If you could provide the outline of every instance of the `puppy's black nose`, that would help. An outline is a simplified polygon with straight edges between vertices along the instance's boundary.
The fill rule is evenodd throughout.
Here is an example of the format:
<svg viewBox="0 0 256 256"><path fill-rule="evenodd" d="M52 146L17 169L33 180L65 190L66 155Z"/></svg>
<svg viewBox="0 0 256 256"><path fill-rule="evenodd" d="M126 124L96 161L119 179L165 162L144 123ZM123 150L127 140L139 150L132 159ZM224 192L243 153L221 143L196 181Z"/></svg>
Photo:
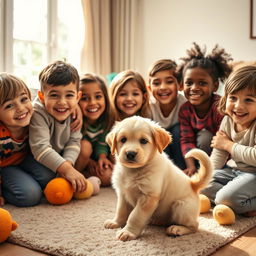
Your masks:
<svg viewBox="0 0 256 256"><path fill-rule="evenodd" d="M135 151L128 151L127 153L126 151L126 156L128 160L133 161L134 161L137 154Z"/></svg>

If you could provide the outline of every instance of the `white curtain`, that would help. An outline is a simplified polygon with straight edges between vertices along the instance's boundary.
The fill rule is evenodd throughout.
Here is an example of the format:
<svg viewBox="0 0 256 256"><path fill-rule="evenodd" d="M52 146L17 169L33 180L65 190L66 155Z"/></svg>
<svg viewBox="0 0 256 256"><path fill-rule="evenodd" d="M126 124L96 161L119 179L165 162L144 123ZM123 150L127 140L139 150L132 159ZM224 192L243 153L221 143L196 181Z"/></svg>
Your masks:
<svg viewBox="0 0 256 256"><path fill-rule="evenodd" d="M138 19L140 10L140 0L82 0L85 22L85 34L84 45L81 57L81 70L83 73L87 72L91 72L102 75L106 75L112 72L119 72L126 69L134 69L135 61L135 54L136 40L139 23Z"/></svg>

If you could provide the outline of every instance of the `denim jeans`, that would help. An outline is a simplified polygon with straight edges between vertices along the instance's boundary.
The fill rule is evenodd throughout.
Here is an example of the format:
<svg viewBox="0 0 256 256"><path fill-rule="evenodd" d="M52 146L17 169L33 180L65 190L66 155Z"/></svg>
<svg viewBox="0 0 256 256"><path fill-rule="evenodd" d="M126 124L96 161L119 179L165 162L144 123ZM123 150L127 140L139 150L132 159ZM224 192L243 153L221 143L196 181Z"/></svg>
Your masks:
<svg viewBox="0 0 256 256"><path fill-rule="evenodd" d="M256 174L252 173L235 170L229 167L227 167L221 170L215 170L213 178L208 187L201 191L201 193L209 197L210 200L215 204L224 204L230 207L238 214L246 213L247 212L256 210Z"/></svg>
<svg viewBox="0 0 256 256"><path fill-rule="evenodd" d="M180 127L179 123L178 123L166 130L171 133L172 137L172 142L168 145L164 151L166 152L170 159L172 159L175 164L181 169L184 170L186 167L185 161L181 151L180 140Z"/></svg>
<svg viewBox="0 0 256 256"><path fill-rule="evenodd" d="M2 193L4 198L6 202L14 205L20 207L26 207L35 205L40 203L40 201L43 195L43 190L49 181L55 177L56 177L56 173L55 173L35 160L32 154L28 154L21 164L14 166L10 166L1 168L2 186Z"/></svg>

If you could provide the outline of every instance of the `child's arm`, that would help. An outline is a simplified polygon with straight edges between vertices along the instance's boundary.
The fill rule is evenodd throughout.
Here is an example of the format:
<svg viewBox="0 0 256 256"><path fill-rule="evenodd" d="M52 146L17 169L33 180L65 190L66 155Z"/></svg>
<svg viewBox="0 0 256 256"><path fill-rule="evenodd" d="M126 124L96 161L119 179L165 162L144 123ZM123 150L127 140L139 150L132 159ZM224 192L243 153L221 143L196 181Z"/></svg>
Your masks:
<svg viewBox="0 0 256 256"><path fill-rule="evenodd" d="M188 111L187 107L184 104L180 109L179 113L180 133L180 139L181 149L184 156L190 149L196 148L196 135L190 123L190 115L191 115ZM190 176L196 171L195 160L192 158L187 158L189 159L185 159L185 161L187 168L183 171Z"/></svg>
<svg viewBox="0 0 256 256"><path fill-rule="evenodd" d="M189 176L192 176L197 170L196 166L195 165L195 159L191 157L189 158L185 158L185 162L187 167L185 170L182 171Z"/></svg>
<svg viewBox="0 0 256 256"><path fill-rule="evenodd" d="M113 169L113 165L112 162L106 157L109 155L110 151L109 147L105 141L106 136L108 132L109 131L106 131L99 135L97 144L96 145L94 148L94 153L98 159L99 166L101 170L108 169L108 168Z"/></svg>
<svg viewBox="0 0 256 256"><path fill-rule="evenodd" d="M85 177L78 171L75 169L69 161L65 161L57 168L57 172L61 175L60 176L68 180L71 184L74 192L83 192L86 188L87 185Z"/></svg>
<svg viewBox="0 0 256 256"><path fill-rule="evenodd" d="M213 149L210 157L213 164L213 168L216 169L221 169L226 163L230 154L232 147L233 141L229 139L231 138L227 135L230 130L230 128L227 122L227 116L225 116L221 123L220 128L220 129L212 139L211 146Z"/></svg>
<svg viewBox="0 0 256 256"><path fill-rule="evenodd" d="M113 169L113 164L107 157L105 153L103 153L99 155L98 162L99 166L101 170L107 169L111 168L109 169Z"/></svg>
<svg viewBox="0 0 256 256"><path fill-rule="evenodd" d="M83 115L81 110L79 106L79 104L72 114L72 118L73 120L71 124L71 131L78 131L82 128L83 120Z"/></svg>
<svg viewBox="0 0 256 256"><path fill-rule="evenodd" d="M227 135L224 131L220 130L219 130L213 138L211 142L211 147L221 150L227 151L227 152L231 154L234 143Z"/></svg>

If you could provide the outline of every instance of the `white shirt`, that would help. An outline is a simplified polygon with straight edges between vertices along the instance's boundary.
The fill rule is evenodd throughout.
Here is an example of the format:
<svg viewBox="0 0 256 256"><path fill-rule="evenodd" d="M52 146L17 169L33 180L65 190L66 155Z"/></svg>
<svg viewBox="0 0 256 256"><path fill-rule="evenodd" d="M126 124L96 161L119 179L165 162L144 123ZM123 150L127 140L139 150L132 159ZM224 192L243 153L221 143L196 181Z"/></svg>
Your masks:
<svg viewBox="0 0 256 256"><path fill-rule="evenodd" d="M151 111L152 119L153 120L159 123L160 126L166 129L171 127L179 122L178 119L178 113L180 108L182 104L184 104L187 100L180 92L179 94L178 92L177 103L173 109L167 117L164 117L161 111L159 104L159 103L153 96L150 100L150 107Z"/></svg>

